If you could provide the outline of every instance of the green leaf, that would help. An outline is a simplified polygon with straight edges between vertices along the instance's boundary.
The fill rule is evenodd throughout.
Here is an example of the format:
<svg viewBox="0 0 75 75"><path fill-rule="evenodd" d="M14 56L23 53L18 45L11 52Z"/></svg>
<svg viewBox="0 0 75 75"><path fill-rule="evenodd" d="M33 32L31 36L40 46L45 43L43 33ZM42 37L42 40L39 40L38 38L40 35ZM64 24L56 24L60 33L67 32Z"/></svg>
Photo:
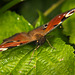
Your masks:
<svg viewBox="0 0 75 75"><path fill-rule="evenodd" d="M22 70L25 71L26 74L30 71L32 70L36 71L35 70L31 68L33 68L33 63L34 64L36 63L32 61L32 64L30 65L29 66L30 57L32 56L28 55L32 53L33 52L29 51L33 49L32 45L26 45L21 47L16 48L18 47L11 49L10 49L4 52L0 52L0 75L5 75L10 74L8 75L15 73L13 74L17 73L15 74L21 73ZM20 16L14 12L11 12L9 11L0 16L0 41L1 39L0 43L4 38L7 38L11 36L16 33L25 32L23 31L27 32L33 29L33 26L26 20L21 16ZM17 72L14 71L16 71L16 67L18 67L17 70ZM23 66L24 67L27 69L24 70ZM22 62L22 66L21 64Z"/></svg>
<svg viewBox="0 0 75 75"><path fill-rule="evenodd" d="M69 41L71 44L75 44L75 15L74 13L71 17L66 20L63 24L64 29L63 32L65 35L70 36ZM73 8L75 8L75 0L66 0L64 4L63 3L62 12L69 10ZM68 6L68 7L67 8L67 6Z"/></svg>
<svg viewBox="0 0 75 75"><path fill-rule="evenodd" d="M49 45L48 47L46 42L44 46L42 46L39 50L41 51L39 51L36 65L37 70L36 71L37 75L74 75L74 56L73 51L74 51L73 47L69 46L71 45L66 45L64 41L63 41L59 38L50 38L52 39L49 39L53 41L49 43L53 44L51 45L57 49L55 50L53 50Z"/></svg>
<svg viewBox="0 0 75 75"><path fill-rule="evenodd" d="M47 38L53 47L57 49L55 49L51 48L47 42L46 42L37 49L34 54L33 53L33 52L36 47L35 43L33 42L29 44L18 47L16 47L0 53L0 75L17 75L15 74L20 75L37 75L35 74L40 75L55 75L53 74L57 75L61 74L66 75L70 75L68 74L73 75L74 73L74 56L73 52L74 50L72 46L65 44L65 42L61 39L63 38L57 37L59 35L55 35L54 37L50 38L49 35L51 34L47 35ZM7 12L1 16L0 23L3 23L1 24L0 25L0 29L1 27L0 34L2 36L0 40L3 40L3 38L6 38L16 33L25 31L27 32L33 29L32 25L26 21L23 17L18 15L14 12L9 12L11 11ZM32 54L34 55L33 56L31 63L29 64ZM55 33L57 34L56 29L54 33L51 33L54 35ZM60 34L59 36L61 36Z"/></svg>
<svg viewBox="0 0 75 75"><path fill-rule="evenodd" d="M54 0L50 1L50 0L43 1L45 0L26 0L28 1L24 1L21 5L18 11L19 11L19 13L23 15L29 22L34 23L34 22L37 18L37 12L36 14L37 10L42 10L40 11L44 12L55 3L58 1L56 0L52 1Z"/></svg>
<svg viewBox="0 0 75 75"><path fill-rule="evenodd" d="M42 12L38 11L39 17L36 23L35 28L40 26L41 25L45 24L47 22L47 18L44 16Z"/></svg>
<svg viewBox="0 0 75 75"><path fill-rule="evenodd" d="M23 0L12 0L6 4L1 8L0 9L0 14L4 13L5 11L17 4L21 2ZM7 1L8 0L6 0L6 1ZM2 1L2 3L3 3L3 2Z"/></svg>
<svg viewBox="0 0 75 75"><path fill-rule="evenodd" d="M14 12L11 13L9 10L8 12L4 13L6 14L0 15L0 43L1 43L3 39L7 38L15 34L16 33L18 33L26 31L27 32L33 29L33 26L26 20L21 16L18 15Z"/></svg>
<svg viewBox="0 0 75 75"><path fill-rule="evenodd" d="M46 38L47 38L53 47L56 48L55 50L48 45L50 44L47 44L47 41L38 51L37 57L36 70L36 74L39 75L60 75L58 74L63 75L74 74L74 56L73 51L74 51L73 47L69 46L71 45L66 45L65 42L64 41L66 41L67 43L68 38L67 40L66 36L63 35L62 30L63 29L56 28L56 29L52 31L52 32L48 34ZM40 24L42 20L41 21L42 17L41 19L39 18L38 20L39 24ZM73 62L70 61L71 59L72 61ZM63 41L61 40L65 40Z"/></svg>

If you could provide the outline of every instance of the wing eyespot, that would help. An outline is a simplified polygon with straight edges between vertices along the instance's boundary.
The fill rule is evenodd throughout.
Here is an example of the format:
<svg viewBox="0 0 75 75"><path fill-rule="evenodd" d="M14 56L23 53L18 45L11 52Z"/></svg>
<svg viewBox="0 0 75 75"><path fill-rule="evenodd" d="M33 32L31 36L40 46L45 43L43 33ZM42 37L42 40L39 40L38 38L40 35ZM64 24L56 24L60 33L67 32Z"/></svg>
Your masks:
<svg viewBox="0 0 75 75"><path fill-rule="evenodd" d="M45 24L43 28L44 31L47 27L48 25L49 24Z"/></svg>

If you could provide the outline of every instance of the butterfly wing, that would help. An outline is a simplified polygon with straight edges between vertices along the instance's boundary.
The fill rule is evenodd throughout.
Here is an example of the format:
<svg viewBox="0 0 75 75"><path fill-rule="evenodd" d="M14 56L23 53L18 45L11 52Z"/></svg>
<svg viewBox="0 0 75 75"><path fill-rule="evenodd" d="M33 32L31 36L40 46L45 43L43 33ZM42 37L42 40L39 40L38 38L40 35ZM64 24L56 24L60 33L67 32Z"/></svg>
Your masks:
<svg viewBox="0 0 75 75"><path fill-rule="evenodd" d="M69 17L75 12L75 8L67 12L61 14L55 17L48 23L33 30L27 33L23 33L25 32L16 34L15 35L9 38L4 40L2 44L0 46L0 51L4 51L8 49L13 47L20 46L22 44L26 44L30 42L38 40L37 41L37 43L39 39L43 37L48 33L58 26L65 20Z"/></svg>
<svg viewBox="0 0 75 75"><path fill-rule="evenodd" d="M34 41L36 40L31 38L33 37L30 37L27 33L21 32L23 33L18 33L14 35L13 36L8 38L4 40L2 44L0 46L0 51L4 51L10 48L22 45L22 44L26 44L30 42Z"/></svg>
<svg viewBox="0 0 75 75"><path fill-rule="evenodd" d="M65 20L69 17L75 12L75 8L73 9L72 9L66 12L59 15L58 15L51 20L48 24L45 30L45 35L54 29L58 26Z"/></svg>

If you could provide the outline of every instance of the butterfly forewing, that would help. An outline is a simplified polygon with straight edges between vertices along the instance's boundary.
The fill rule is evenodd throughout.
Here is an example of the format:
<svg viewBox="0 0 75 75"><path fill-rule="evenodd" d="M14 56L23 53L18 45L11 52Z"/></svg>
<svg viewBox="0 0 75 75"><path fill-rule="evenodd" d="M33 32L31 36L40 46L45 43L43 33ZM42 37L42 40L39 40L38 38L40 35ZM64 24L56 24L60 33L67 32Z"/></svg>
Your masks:
<svg viewBox="0 0 75 75"><path fill-rule="evenodd" d="M64 13L60 14L55 17L49 22L47 27L45 31L46 35L48 33L58 26L65 20L69 17L75 12L75 8L73 9L72 9Z"/></svg>

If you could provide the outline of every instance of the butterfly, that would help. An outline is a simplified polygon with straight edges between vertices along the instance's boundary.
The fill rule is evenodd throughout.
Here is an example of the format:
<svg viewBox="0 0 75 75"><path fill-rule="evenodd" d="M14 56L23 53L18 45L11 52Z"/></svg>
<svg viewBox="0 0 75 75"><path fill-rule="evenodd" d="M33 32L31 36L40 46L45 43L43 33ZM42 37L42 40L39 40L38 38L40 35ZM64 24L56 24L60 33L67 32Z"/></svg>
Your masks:
<svg viewBox="0 0 75 75"><path fill-rule="evenodd" d="M40 45L44 43L46 39L45 37L46 35L47 34L57 27L65 20L71 16L75 11L75 7L74 9L72 9L68 11L58 15L55 17L49 22L48 23L36 28L36 29L33 30L28 32L29 33L21 32L23 33L18 33L4 40L3 41L3 42L0 46L0 51L6 51L7 49L22 45L22 44L26 44L31 42L36 41L37 44Z"/></svg>

